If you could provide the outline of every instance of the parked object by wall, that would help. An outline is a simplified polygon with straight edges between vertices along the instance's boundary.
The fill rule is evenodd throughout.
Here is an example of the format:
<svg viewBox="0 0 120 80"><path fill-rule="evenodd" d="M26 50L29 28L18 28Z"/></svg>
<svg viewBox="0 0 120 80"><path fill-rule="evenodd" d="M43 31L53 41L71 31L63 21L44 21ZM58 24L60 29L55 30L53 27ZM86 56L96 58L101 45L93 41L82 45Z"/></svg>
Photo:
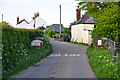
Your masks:
<svg viewBox="0 0 120 80"><path fill-rule="evenodd" d="M106 49L108 46L108 39L106 38L101 37L97 36L93 38L93 41L95 50L100 49Z"/></svg>
<svg viewBox="0 0 120 80"><path fill-rule="evenodd" d="M43 45L43 41L39 40L34 40L31 42L31 46L37 46L42 47Z"/></svg>

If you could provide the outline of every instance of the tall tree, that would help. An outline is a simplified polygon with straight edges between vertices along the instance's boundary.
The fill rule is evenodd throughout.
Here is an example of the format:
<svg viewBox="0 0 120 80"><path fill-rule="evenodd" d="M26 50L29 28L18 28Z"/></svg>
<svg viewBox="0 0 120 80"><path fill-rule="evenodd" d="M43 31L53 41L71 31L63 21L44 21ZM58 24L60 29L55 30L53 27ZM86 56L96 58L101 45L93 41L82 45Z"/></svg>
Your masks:
<svg viewBox="0 0 120 80"><path fill-rule="evenodd" d="M97 36L97 35L100 36L114 39L114 40L118 41L119 37L118 35L120 35L120 25L118 25L118 24L120 20L119 14L118 10L119 12L118 2L81 2L77 3L79 4L82 10L87 10L86 12L88 15L93 17L95 22L96 28L97 29L94 29L92 33L92 37Z"/></svg>

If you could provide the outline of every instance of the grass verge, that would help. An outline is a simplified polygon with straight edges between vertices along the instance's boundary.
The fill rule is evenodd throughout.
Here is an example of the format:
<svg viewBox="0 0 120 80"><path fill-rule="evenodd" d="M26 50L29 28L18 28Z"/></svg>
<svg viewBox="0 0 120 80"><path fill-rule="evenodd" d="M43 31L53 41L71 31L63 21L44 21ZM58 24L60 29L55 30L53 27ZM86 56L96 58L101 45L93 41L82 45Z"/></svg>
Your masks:
<svg viewBox="0 0 120 80"><path fill-rule="evenodd" d="M21 71L28 68L28 67L33 65L41 60L47 56L50 55L51 51L52 53L52 48L51 44L49 44L45 45L43 48L35 47L31 47L31 48L26 50L26 54L22 55L20 59L19 59L17 63L13 63L15 64L11 66L11 68L6 71L4 70L6 72L3 72L3 80L5 80L9 78L13 75L16 74Z"/></svg>
<svg viewBox="0 0 120 80"><path fill-rule="evenodd" d="M89 64L90 62L91 67L95 74L97 78L103 78L101 79L106 78L113 78L111 79L116 78L114 79L118 78L118 62L113 62L112 58L107 49L99 50L94 50L94 48L90 47L87 49L87 53L89 60Z"/></svg>
<svg viewBox="0 0 120 80"><path fill-rule="evenodd" d="M75 42L69 41L71 42L67 42L70 43L80 45L89 46L89 45L85 43L81 43Z"/></svg>

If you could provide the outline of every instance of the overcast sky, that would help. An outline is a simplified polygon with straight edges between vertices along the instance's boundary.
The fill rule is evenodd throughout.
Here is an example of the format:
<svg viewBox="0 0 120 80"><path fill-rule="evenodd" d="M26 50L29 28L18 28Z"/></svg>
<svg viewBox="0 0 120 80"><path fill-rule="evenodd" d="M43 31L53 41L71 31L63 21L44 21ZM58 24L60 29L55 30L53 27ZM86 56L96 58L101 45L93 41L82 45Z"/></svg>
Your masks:
<svg viewBox="0 0 120 80"><path fill-rule="evenodd" d="M25 19L29 22L31 21L33 16L34 16L34 13L39 12L41 18L47 22L47 25L55 24L59 24L60 21L59 20L60 18L59 17L60 13L59 15L60 9L59 11L59 6L61 3L62 11L62 24L66 27L68 27L72 21L76 20L76 9L77 3L80 1L70 0L0 0L0 16L3 14L4 16L4 21L6 21L10 23L8 24L15 26L17 21L17 16L19 16L20 20ZM2 18L0 17L0 23ZM84 12L85 11L82 11L82 15Z"/></svg>

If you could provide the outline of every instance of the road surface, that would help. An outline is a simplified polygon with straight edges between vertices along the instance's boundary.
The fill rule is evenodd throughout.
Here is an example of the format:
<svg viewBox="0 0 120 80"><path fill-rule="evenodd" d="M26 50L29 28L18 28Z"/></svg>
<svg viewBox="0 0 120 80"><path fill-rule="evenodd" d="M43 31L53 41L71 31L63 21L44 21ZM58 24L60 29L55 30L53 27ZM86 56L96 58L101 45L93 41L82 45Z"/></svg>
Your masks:
<svg viewBox="0 0 120 80"><path fill-rule="evenodd" d="M88 59L85 53L86 53L86 49L88 48L87 46L83 46L74 44L67 43L65 42L51 41L52 47L53 47L53 51L51 55L41 61L37 63L33 66L32 66L27 69L22 71L16 75L15 75L10 78L95 78L95 76L93 72L90 67Z"/></svg>

